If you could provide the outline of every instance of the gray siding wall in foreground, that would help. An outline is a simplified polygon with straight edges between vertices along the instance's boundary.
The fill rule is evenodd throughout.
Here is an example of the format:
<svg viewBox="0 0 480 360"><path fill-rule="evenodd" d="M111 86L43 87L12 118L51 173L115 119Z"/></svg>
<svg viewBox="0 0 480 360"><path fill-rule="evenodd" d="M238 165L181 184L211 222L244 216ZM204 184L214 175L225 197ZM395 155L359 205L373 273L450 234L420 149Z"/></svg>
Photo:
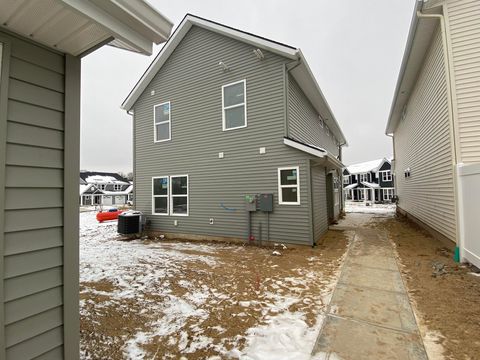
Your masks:
<svg viewBox="0 0 480 360"><path fill-rule="evenodd" d="M314 239L317 243L320 238L328 229L327 200L326 183L326 179L325 168L321 166L315 166L312 164L311 168L312 190L313 219Z"/></svg>
<svg viewBox="0 0 480 360"><path fill-rule="evenodd" d="M330 132L328 136L325 125L322 128L319 115L293 77L289 75L288 80L288 136L292 138L308 144L314 145L325 149L335 156L339 156L339 149L335 142L335 136Z"/></svg>
<svg viewBox="0 0 480 360"><path fill-rule="evenodd" d="M414 89L407 104L405 117L399 124L394 135L395 151L396 157L395 161L396 187L399 198L399 206L406 211L453 241L456 236L454 190L452 156L452 146L449 121L446 78L440 29L437 28ZM411 168L411 177L405 179L404 172L406 168Z"/></svg>
<svg viewBox="0 0 480 360"><path fill-rule="evenodd" d="M8 63L10 67L8 81L7 118L5 139L5 178L3 251L4 299L4 328L6 357L12 359L32 358L49 352L49 358L63 358L63 183L64 153L64 82L65 60L63 56L0 31L0 41L8 42L11 53Z"/></svg>
<svg viewBox="0 0 480 360"><path fill-rule="evenodd" d="M152 176L189 174L189 217L152 215L148 217L155 230L178 233L245 238L247 233L247 216L244 210L244 195L254 193L274 193L275 200L274 211L271 216L270 236L271 240L302 244L311 244L313 236L309 194L309 157L297 150L289 148L283 144L285 104L284 91L284 64L289 60L265 51L265 60L259 61L254 55L251 46L194 26L185 37L149 85L134 107L135 134L135 162L136 208L151 215L152 203ZM229 131L222 131L222 86L246 78L248 127ZM277 167L300 166L301 205L278 205ZM154 144L153 117L153 106L166 101L171 101L172 141ZM253 215L254 235L258 238L258 225L262 222L264 240L266 236L266 214L257 213ZM221 60L232 69L224 73L217 64ZM266 154L259 154L259 147L266 147ZM219 159L218 152L224 152L224 159ZM209 218L214 218L214 225L209 224ZM174 226L174 220L178 220L178 226Z"/></svg>

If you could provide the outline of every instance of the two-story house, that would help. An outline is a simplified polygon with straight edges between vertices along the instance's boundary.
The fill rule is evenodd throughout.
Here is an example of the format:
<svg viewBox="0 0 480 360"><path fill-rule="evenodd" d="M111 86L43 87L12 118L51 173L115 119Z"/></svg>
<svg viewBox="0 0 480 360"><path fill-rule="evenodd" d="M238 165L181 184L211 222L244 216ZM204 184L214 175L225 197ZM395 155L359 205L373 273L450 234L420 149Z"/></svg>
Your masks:
<svg viewBox="0 0 480 360"><path fill-rule="evenodd" d="M123 205L132 200L133 194L133 185L125 178L117 173L81 171L80 174L80 205Z"/></svg>
<svg viewBox="0 0 480 360"><path fill-rule="evenodd" d="M382 202L390 202L395 194L394 185L394 179L392 171L392 165L390 159L385 158L375 160L351 165L343 169L343 192L346 200L360 201Z"/></svg>
<svg viewBox="0 0 480 360"><path fill-rule="evenodd" d="M408 39L385 133L393 138L396 179L396 190L399 198L397 210L426 228L437 238L445 240L446 245L457 246L460 259L468 261L480 267L480 204L480 195L478 188L480 181L480 0L438 0L434 1L417 1Z"/></svg>
<svg viewBox="0 0 480 360"><path fill-rule="evenodd" d="M146 213L150 229L179 237L210 239L260 239L308 245L314 245L328 228L329 221L337 218L341 210L341 147L346 144L345 138L323 95L304 57L299 49L192 15L187 15L121 106L134 117L134 176L136 209ZM272 212L250 211L255 194L273 194Z"/></svg>

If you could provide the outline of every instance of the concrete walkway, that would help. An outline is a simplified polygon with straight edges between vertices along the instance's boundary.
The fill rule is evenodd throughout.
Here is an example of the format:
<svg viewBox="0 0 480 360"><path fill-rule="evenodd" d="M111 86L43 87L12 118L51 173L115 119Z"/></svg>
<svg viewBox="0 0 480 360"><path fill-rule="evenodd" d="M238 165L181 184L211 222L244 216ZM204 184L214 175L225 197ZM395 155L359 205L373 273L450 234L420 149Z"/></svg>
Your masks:
<svg viewBox="0 0 480 360"><path fill-rule="evenodd" d="M394 250L385 233L378 230L359 227L355 227L355 238L349 249L341 273L340 278L328 307L325 321L316 343L312 354L315 358L326 359L404 359L428 359L426 354L394 254Z"/></svg>

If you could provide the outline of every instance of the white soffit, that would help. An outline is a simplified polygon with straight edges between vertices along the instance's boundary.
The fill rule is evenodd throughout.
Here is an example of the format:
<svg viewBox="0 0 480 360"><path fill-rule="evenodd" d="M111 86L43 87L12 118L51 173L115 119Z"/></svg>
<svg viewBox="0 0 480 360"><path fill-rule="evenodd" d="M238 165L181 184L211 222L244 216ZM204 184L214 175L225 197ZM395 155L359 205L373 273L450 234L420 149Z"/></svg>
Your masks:
<svg viewBox="0 0 480 360"><path fill-rule="evenodd" d="M322 158L326 157L328 153L326 150L310 145L303 144L299 142L286 138L284 138L284 144L291 147L309 154L317 157Z"/></svg>
<svg viewBox="0 0 480 360"><path fill-rule="evenodd" d="M167 40L173 24L163 16L141 0L24 0L7 0L0 2L0 27L62 52L77 56L87 53L97 47L110 42L115 46L128 50L151 55L152 47L152 42L159 43ZM151 24L156 19L157 27Z"/></svg>

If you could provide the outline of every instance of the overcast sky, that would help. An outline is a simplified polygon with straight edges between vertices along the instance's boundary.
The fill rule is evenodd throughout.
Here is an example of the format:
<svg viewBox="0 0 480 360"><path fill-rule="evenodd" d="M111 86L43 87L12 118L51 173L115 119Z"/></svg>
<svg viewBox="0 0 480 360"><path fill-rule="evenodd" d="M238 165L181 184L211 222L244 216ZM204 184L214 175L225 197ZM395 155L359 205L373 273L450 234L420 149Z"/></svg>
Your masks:
<svg viewBox="0 0 480 360"><path fill-rule="evenodd" d="M178 0L172 1L150 0L150 3L177 25L187 12L297 47L301 48L327 100L349 143L344 152L344 164L350 164L392 155L391 139L383 135L405 45L415 0L345 0L341 1L323 0L298 0L294 1L274 0L243 0L235 3L223 0ZM82 60L82 130L81 169L129 172L132 168L132 118L118 107L161 48L155 45L153 56L149 57L105 46Z"/></svg>

